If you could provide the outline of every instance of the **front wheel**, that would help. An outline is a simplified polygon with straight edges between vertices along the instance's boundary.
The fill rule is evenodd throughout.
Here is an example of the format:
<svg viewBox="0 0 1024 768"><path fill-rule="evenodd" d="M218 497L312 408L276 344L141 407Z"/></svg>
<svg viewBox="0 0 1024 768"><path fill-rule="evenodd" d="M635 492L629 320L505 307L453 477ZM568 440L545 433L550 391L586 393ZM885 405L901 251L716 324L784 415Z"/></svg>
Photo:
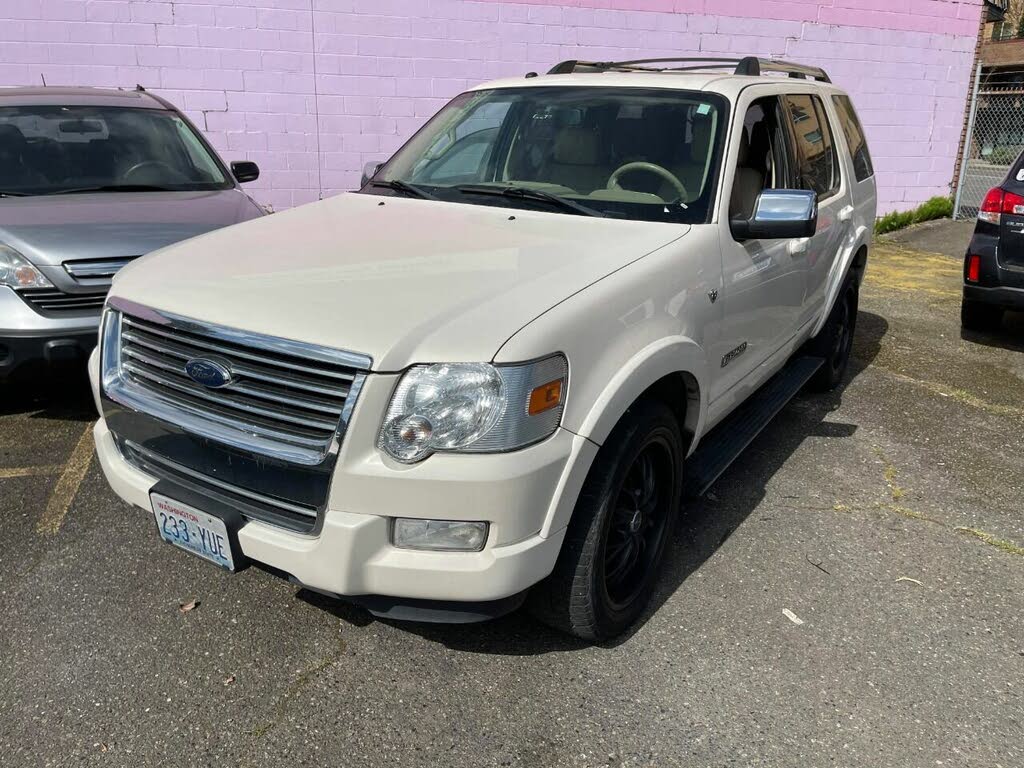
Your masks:
<svg viewBox="0 0 1024 768"><path fill-rule="evenodd" d="M551 576L534 588L530 603L533 613L547 624L587 640L601 640L621 634L639 617L650 597L681 504L683 447L679 425L673 412L661 402L643 402L631 407L602 447L588 475L575 508L558 561Z"/></svg>
<svg viewBox="0 0 1024 768"><path fill-rule="evenodd" d="M830 391L838 386L846 373L852 349L859 304L859 293L856 278L852 274L847 277L825 324L817 336L808 344L808 353L824 358L824 363L809 383L812 389L823 392Z"/></svg>

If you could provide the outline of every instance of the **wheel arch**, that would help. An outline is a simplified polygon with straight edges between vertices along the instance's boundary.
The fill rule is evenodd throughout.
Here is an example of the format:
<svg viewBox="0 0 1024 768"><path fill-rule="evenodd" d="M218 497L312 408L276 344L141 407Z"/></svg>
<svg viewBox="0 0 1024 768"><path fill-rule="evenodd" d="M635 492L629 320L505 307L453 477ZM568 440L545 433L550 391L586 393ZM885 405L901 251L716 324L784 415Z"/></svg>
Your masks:
<svg viewBox="0 0 1024 768"><path fill-rule="evenodd" d="M612 376L579 425L579 433L599 445L604 442L629 408L644 397L655 397L667 403L680 418L681 430L697 435L703 422L707 395L705 386L707 363L703 350L690 339L678 338L659 341L642 350L624 365Z"/></svg>
<svg viewBox="0 0 1024 768"><path fill-rule="evenodd" d="M664 403L676 414L684 440L684 450L689 453L703 427L707 410L706 362L703 350L690 339L670 339L657 343L643 350L616 372L574 431L586 439L592 450L581 452L564 476L540 534L545 537L568 525L580 491L600 447L632 406L645 399L654 399Z"/></svg>
<svg viewBox="0 0 1024 768"><path fill-rule="evenodd" d="M830 275L828 288L822 312L815 325L810 337L813 338L817 336L827 321L847 275L851 270L857 275L858 285L863 282L868 256L871 232L867 227L861 225L850 239L850 244L841 251L837 259Z"/></svg>

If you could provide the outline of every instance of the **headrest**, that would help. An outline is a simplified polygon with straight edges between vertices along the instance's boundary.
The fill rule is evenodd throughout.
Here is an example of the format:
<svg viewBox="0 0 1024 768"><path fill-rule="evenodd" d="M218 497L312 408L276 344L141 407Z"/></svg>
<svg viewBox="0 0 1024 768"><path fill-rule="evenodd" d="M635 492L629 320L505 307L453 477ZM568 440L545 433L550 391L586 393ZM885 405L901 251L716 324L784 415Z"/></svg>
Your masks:
<svg viewBox="0 0 1024 768"><path fill-rule="evenodd" d="M771 148L771 140L769 128L765 120L754 124L750 139L750 152L753 159L759 162L763 160Z"/></svg>
<svg viewBox="0 0 1024 768"><path fill-rule="evenodd" d="M578 127L567 127L560 132L556 139L553 152L553 161L559 164L570 165L591 166L599 164L599 151L600 145L598 137L593 131Z"/></svg>
<svg viewBox="0 0 1024 768"><path fill-rule="evenodd" d="M19 147L20 148L27 143L23 133L17 126L5 123L0 125L0 144L5 145L9 148Z"/></svg>
<svg viewBox="0 0 1024 768"><path fill-rule="evenodd" d="M743 130L741 137L737 161L737 166L744 166L747 164L750 154L750 140L747 131Z"/></svg>

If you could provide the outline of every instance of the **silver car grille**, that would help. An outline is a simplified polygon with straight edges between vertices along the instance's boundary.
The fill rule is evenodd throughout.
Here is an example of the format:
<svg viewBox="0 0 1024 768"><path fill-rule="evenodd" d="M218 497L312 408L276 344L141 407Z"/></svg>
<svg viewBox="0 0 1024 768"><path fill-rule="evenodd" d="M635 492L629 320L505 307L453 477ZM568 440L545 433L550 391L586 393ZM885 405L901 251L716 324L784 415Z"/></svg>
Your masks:
<svg viewBox="0 0 1024 768"><path fill-rule="evenodd" d="M107 294L107 290L77 293L67 293L55 288L48 289L22 289L18 292L27 303L37 310L45 314L61 314L77 312L81 313L86 312L94 314L102 308Z"/></svg>
<svg viewBox="0 0 1024 768"><path fill-rule="evenodd" d="M318 464L337 446L371 359L352 353L205 324L141 308L139 313L115 313L118 326L116 362L104 354L104 385L108 395L127 406L207 438L282 460L311 465ZM197 383L185 371L186 362L199 359L215 361L231 372L230 384L216 389ZM113 376L105 369L112 364L118 368ZM104 345L110 334L104 332Z"/></svg>
<svg viewBox="0 0 1024 768"><path fill-rule="evenodd" d="M65 270L73 279L84 285L101 284L108 284L115 274L138 256L125 257L67 261L63 265Z"/></svg>

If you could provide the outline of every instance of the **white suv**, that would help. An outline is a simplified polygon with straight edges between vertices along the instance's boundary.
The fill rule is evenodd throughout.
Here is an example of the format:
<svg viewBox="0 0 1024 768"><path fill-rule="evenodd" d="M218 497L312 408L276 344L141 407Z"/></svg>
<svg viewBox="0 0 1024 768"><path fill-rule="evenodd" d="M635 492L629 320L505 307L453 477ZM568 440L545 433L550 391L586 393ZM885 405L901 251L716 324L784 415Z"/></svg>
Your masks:
<svg viewBox="0 0 1024 768"><path fill-rule="evenodd" d="M835 387L848 359L877 200L870 158L850 100L818 68L750 59L560 63L550 74L484 84L455 98L355 192L198 237L135 261L114 282L91 371L101 418L94 429L98 453L109 482L122 498L154 514L160 537L232 571L256 563L314 590L340 596L392 617L447 621L478 620L512 610L527 598L544 620L584 638L619 634L643 612L686 491L701 493L800 386Z"/></svg>

